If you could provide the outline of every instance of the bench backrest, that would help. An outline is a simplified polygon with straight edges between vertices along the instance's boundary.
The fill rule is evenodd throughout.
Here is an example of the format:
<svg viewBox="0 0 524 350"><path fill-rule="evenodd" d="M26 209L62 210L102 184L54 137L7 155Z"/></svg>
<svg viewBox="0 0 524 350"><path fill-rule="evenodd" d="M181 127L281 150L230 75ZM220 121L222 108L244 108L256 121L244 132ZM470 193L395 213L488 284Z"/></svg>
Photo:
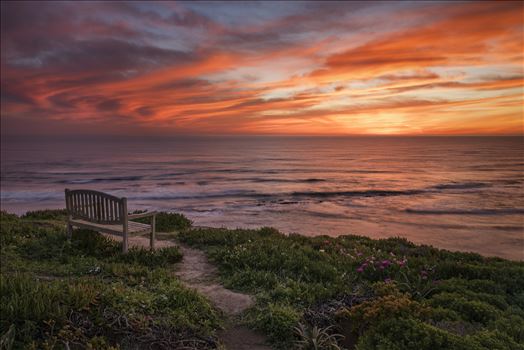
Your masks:
<svg viewBox="0 0 524 350"><path fill-rule="evenodd" d="M66 208L70 217L74 218L78 218L93 222L104 224L112 224L123 223L127 218L127 198L119 198L102 192L91 190L73 190L65 189Z"/></svg>

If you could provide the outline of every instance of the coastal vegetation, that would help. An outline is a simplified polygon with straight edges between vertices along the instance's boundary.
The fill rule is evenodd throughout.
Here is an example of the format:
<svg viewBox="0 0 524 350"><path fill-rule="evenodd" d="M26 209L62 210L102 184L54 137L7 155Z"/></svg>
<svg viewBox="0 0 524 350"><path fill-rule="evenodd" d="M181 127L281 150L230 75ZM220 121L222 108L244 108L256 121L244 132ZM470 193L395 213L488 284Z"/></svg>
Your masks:
<svg viewBox="0 0 524 350"><path fill-rule="evenodd" d="M173 232L159 237L174 239L205 251L211 261L218 267L221 281L227 288L254 295L257 303L242 316L242 321L250 327L264 333L276 349L400 349L524 349L524 263L466 253L451 252L409 242L401 238L377 240L351 235L334 238L325 236L307 237L295 234L285 235L272 228L266 227L256 230L190 227L191 223L181 215L162 213L162 232ZM1 314L0 326L2 347L55 349L68 348L140 348L141 344L154 348L216 348L220 346L216 335L222 324L222 316L203 296L183 286L173 273L182 256L178 248L166 248L153 252L134 248L126 255L121 254L117 243L93 232L77 230L71 242L66 241L63 211L39 211L20 216L1 212Z"/></svg>
<svg viewBox="0 0 524 350"><path fill-rule="evenodd" d="M72 241L66 241L63 211L40 211L26 214L22 218L1 212L1 235L0 324L2 349L117 349L140 348L148 346L155 348L217 348L213 333L220 325L220 316L206 299L194 291L186 288L173 275L171 267L183 257L177 248L165 248L152 252L142 249L131 249L127 255L122 255L119 244L94 232L83 230L75 230ZM171 221L176 222L177 215Z"/></svg>
<svg viewBox="0 0 524 350"><path fill-rule="evenodd" d="M524 349L524 263L495 258L488 258L472 253L456 253L413 244L402 238L377 240L351 235L334 238L325 236L309 237L294 234L285 236L270 227L257 230L203 229L180 232L180 240L206 250L211 258L220 268L222 279L227 287L256 295L257 305L246 314L246 321L253 327L266 333L277 347L290 348L299 340L303 346L313 336L326 340L326 349L346 348L359 350L456 349ZM340 338L336 341L326 335L334 335Z"/></svg>

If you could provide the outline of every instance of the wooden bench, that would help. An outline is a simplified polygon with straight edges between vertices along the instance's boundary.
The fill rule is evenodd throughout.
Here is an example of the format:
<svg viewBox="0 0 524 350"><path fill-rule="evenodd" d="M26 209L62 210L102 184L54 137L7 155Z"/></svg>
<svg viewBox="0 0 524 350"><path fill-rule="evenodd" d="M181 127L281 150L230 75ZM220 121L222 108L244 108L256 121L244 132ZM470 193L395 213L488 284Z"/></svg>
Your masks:
<svg viewBox="0 0 524 350"><path fill-rule="evenodd" d="M65 189L65 198L68 217L67 230L69 240L72 235L73 226L93 230L123 237L122 249L125 254L128 250L128 239L129 235L141 235L145 233L150 233L150 248L154 250L155 240L155 226L156 212L148 212L136 214L129 214L127 207L127 198L119 198L102 192L90 190L73 190ZM151 217L151 225L135 222L131 220L146 217Z"/></svg>

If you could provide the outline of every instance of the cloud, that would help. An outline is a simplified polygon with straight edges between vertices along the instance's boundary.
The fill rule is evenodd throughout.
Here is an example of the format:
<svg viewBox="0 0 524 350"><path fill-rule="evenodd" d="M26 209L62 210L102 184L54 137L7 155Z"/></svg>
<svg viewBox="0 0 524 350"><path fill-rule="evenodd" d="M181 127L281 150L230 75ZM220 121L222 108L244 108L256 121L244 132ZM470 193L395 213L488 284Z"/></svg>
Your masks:
<svg viewBox="0 0 524 350"><path fill-rule="evenodd" d="M357 78L374 74L392 74L396 71L408 69L422 69L439 66L481 65L492 60L506 59L512 62L516 55L522 59L522 52L518 51L517 45L513 46L506 43L511 42L520 43L522 49L522 4L517 2L507 3L480 2L456 6L441 6L440 11L449 13L449 15L435 22L391 34L329 57L324 67L312 73L312 76L321 80L347 78Z"/></svg>
<svg viewBox="0 0 524 350"><path fill-rule="evenodd" d="M223 133L335 134L354 133L522 133L523 43L522 2L474 2L458 3L330 2L248 3L150 2L2 2L1 91L3 133L35 133L98 132L122 134Z"/></svg>

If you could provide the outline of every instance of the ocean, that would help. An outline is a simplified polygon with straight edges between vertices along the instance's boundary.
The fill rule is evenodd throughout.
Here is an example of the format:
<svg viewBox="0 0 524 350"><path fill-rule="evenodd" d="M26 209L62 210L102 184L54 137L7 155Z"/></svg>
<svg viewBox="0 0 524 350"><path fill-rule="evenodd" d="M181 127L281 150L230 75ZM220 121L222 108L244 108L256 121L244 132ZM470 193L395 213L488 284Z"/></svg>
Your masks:
<svg viewBox="0 0 524 350"><path fill-rule="evenodd" d="M28 210L64 207L64 189L92 189L127 197L130 209L152 209L181 212L200 226L253 228L270 225L286 233L333 236L355 234L378 238L402 236L416 243L428 244L451 250L469 251L512 259L524 259L524 141L522 137L254 137L189 137L149 139L85 140L2 140L1 179L1 205L3 210L20 214Z"/></svg>

